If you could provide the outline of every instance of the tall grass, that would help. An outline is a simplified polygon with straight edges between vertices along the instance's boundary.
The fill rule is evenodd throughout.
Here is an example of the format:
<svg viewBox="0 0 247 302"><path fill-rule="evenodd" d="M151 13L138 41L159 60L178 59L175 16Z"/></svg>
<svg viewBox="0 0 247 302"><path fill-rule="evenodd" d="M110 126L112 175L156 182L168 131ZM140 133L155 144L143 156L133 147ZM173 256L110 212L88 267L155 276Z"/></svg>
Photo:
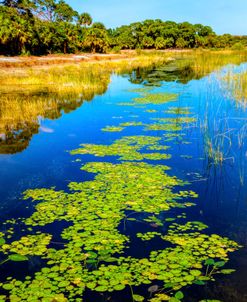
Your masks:
<svg viewBox="0 0 247 302"><path fill-rule="evenodd" d="M247 71L244 71L239 73L235 73L231 69L223 78L224 84L230 95L230 97L234 98L237 102L238 105L246 109L247 105Z"/></svg>
<svg viewBox="0 0 247 302"><path fill-rule="evenodd" d="M11 153L24 147L23 140L29 140L32 133L38 132L39 122L40 118L56 118L61 115L61 111L68 112L75 109L82 104L83 101L91 101L95 95L101 95L106 91L110 81L111 74L130 73L133 69L140 68L151 67L165 62L169 59L167 54L155 54L151 53L130 58L127 60L85 62L78 64L52 66L48 68L24 68L12 70L13 69L3 70L0 75L0 153L8 153L8 144Z"/></svg>
<svg viewBox="0 0 247 302"><path fill-rule="evenodd" d="M200 78L214 71L220 70L224 66L231 64L239 65L240 64L247 61L247 50L240 51L226 50L217 51L207 50L197 50L189 52L185 53L182 53L181 56L184 60L180 61L182 65L188 65L194 71L196 78Z"/></svg>
<svg viewBox="0 0 247 302"><path fill-rule="evenodd" d="M40 117L58 118L61 114L61 110L68 111L73 110L79 106L85 100L89 101L96 95L102 94L106 91L109 84L112 73L119 74L127 73L131 74L133 70L140 68L152 68L169 62L175 59L178 69L185 70L192 73L192 78L200 78L213 71L218 70L226 64L239 64L244 61L247 61L247 51L220 51L196 50L198 51L176 52L141 52L137 55L132 53L127 59L123 59L100 61L84 62L68 65L55 65L39 67L27 67L12 69L2 69L0 75L0 142L9 137L13 137L13 133L18 132L29 127L37 130ZM232 90L237 94L237 99L247 99L247 73L240 76L233 77L229 75L228 83L231 81ZM218 157L217 161L222 161L220 152L210 147L210 142L208 142L208 150L212 153L212 157Z"/></svg>

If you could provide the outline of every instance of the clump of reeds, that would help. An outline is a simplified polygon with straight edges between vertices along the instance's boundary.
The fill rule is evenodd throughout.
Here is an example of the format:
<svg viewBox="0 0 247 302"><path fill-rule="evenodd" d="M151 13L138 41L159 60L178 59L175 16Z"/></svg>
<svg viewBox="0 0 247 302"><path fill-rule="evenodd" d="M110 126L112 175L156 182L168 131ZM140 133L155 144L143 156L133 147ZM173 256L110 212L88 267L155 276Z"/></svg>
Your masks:
<svg viewBox="0 0 247 302"><path fill-rule="evenodd" d="M217 51L207 50L197 50L195 51L186 53L182 53L181 55L187 63L191 67L195 74L198 78L206 75L214 71L216 71L229 64L233 64L237 65L247 61L247 50L240 51L226 50Z"/></svg>

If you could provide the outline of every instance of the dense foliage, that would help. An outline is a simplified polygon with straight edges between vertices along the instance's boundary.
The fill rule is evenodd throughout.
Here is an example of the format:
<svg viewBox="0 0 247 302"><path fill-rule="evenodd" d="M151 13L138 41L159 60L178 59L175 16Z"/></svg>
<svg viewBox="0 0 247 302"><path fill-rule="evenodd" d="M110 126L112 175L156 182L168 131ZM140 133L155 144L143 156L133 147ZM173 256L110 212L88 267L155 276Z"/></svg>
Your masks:
<svg viewBox="0 0 247 302"><path fill-rule="evenodd" d="M168 21L164 22L161 20L146 20L142 22L137 22L114 29L106 29L102 23L97 22L93 23L91 16L87 13L80 14L63 0L2 0L0 7L0 54L8 54L12 55L21 54L33 54L37 55L51 53L72 53L84 51L101 52L105 52L112 49L116 51L123 49L139 49L196 48L200 47L211 48L217 48L232 47L236 49L240 49L247 45L247 37L239 37L226 34L218 37L213 31L211 27L198 24L193 25L187 22L179 23Z"/></svg>

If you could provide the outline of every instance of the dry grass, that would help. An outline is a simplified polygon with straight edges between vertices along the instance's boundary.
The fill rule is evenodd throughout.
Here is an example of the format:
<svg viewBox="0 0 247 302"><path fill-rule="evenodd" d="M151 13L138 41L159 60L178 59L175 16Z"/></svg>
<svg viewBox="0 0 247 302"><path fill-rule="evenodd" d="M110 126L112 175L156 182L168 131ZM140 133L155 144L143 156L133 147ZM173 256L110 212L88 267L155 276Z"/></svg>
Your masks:
<svg viewBox="0 0 247 302"><path fill-rule="evenodd" d="M130 52L123 54L129 59L113 59L112 55L106 59L97 61L97 55L94 60L77 63L62 65L52 65L48 67L33 67L2 69L0 75L0 133L6 132L4 129L14 129L27 120L34 122L40 116L47 116L47 114L55 118L59 113L62 108L76 108L77 104L85 100L90 100L97 94L103 94L106 90L110 81L110 74L130 73L133 69L150 67L168 62L171 58L182 58L178 64L187 65L194 71L196 77L200 77L220 68L225 65L230 63L239 64L247 59L247 51L238 52L234 51L216 51L154 52L150 51L148 52L142 52L138 55L134 52ZM234 80L236 93L238 98L243 98L243 93L240 91L245 91L245 99L247 95L247 73L240 78Z"/></svg>
<svg viewBox="0 0 247 302"><path fill-rule="evenodd" d="M15 69L10 69L2 71L0 75L0 134L5 134L27 127L24 125L37 125L40 117L56 118L60 116L61 110L68 111L73 110L79 106L85 100L90 100L96 95L104 94L110 82L110 77L113 72L118 74L130 72L134 69L140 67L148 67L166 62L169 55L148 53L149 54L140 55L129 59L82 62L78 64L51 66L48 68L38 68L34 67Z"/></svg>

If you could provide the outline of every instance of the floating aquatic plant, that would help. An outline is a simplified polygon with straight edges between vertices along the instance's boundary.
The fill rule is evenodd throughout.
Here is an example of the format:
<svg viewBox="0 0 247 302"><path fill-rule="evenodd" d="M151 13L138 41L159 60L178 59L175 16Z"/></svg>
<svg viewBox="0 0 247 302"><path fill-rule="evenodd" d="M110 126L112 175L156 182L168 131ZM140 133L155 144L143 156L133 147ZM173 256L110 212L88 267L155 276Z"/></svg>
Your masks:
<svg viewBox="0 0 247 302"><path fill-rule="evenodd" d="M147 109L149 110L145 110L145 112L150 113L156 113L158 111L153 109Z"/></svg>
<svg viewBox="0 0 247 302"><path fill-rule="evenodd" d="M168 110L167 110L164 112L168 114L183 115L187 115L191 114L190 108L188 107L169 107Z"/></svg>
<svg viewBox="0 0 247 302"><path fill-rule="evenodd" d="M157 142L161 140L161 138L153 136L127 136L117 140L111 145L103 145L85 144L81 145L81 148L71 151L71 154L75 155L82 154L92 154L99 157L110 156L118 156L120 160L135 160L140 161L146 159L155 160L168 159L172 156L162 153L140 153L141 149L155 145L157 148ZM165 147L158 145L158 150L160 146L162 149L168 149Z"/></svg>
<svg viewBox="0 0 247 302"><path fill-rule="evenodd" d="M142 122L138 122L135 121L131 122L125 122L120 124L119 126L123 127L134 126L141 126L144 124Z"/></svg>
<svg viewBox="0 0 247 302"><path fill-rule="evenodd" d="M152 124L147 124L145 128L146 131L167 131L171 132L176 131L174 132L179 131L183 130L182 129L182 126L178 124L167 124L156 123Z"/></svg>
<svg viewBox="0 0 247 302"><path fill-rule="evenodd" d="M0 285L5 294L0 297L0 301L40 301L49 302L82 301L85 289L101 293L119 291L129 288L134 302L144 301L157 302L165 301L178 302L184 298L182 288L194 284L202 285L213 279L215 274L229 274L235 270L223 268L228 259L228 254L239 248L237 243L216 234L206 234L207 225L199 221L186 221L186 213L174 215L173 209L184 209L196 205L191 201L199 197L196 193L184 187L189 184L168 173L169 167L162 165L153 165L139 161L167 159L171 156L167 154L154 151L166 151L170 147L162 144L164 140L168 141L172 139L183 140L184 134L180 132L185 123L195 122L195 118L181 117L156 119L157 123L146 125L146 130L162 130L168 132L161 137L141 135L137 136L125 136L108 145L82 144L80 148L71 151L71 155L90 154L98 157L115 156L122 161L115 164L108 162L92 162L84 164L81 168L84 172L93 173L95 177L89 181L69 183L67 191L46 188L26 190L24 198L33 200L35 209L31 216L21 219L27 234L14 240L8 235L13 233L13 226L4 233L0 233L0 249L3 259L2 264L11 261L29 261L35 256L43 260L43 267L32 276L27 276L22 281L10 277ZM166 243L168 247L161 250L153 250L143 258L135 258L128 254L128 248L133 240L139 240L144 247L154 238ZM140 98L134 99L133 104L161 104L178 98L173 94L146 94ZM129 236L125 231L126 223L141 223L157 228L157 232L133 233ZM54 242L52 233L46 232L35 232L36 228L51 226L57 222L63 222L63 228L60 234L60 242ZM128 122L115 126L107 126L104 131L117 131L121 128L129 126L141 126L143 122ZM135 286L148 285L147 297L134 293ZM169 109L171 114L178 109ZM182 114L188 114L185 108Z"/></svg>
<svg viewBox="0 0 247 302"><path fill-rule="evenodd" d="M197 119L196 118L188 117L179 117L175 118L153 118L151 119L159 122L162 123L169 123L173 124L171 123L179 124L192 123L197 121Z"/></svg>
<svg viewBox="0 0 247 302"><path fill-rule="evenodd" d="M136 98L133 99L134 102L140 104L164 104L172 101L176 101L178 96L177 94L167 93L153 93L151 94L144 94L143 96Z"/></svg>
<svg viewBox="0 0 247 302"><path fill-rule="evenodd" d="M125 127L115 126L107 126L101 129L101 130L105 132L121 132L124 128Z"/></svg>

